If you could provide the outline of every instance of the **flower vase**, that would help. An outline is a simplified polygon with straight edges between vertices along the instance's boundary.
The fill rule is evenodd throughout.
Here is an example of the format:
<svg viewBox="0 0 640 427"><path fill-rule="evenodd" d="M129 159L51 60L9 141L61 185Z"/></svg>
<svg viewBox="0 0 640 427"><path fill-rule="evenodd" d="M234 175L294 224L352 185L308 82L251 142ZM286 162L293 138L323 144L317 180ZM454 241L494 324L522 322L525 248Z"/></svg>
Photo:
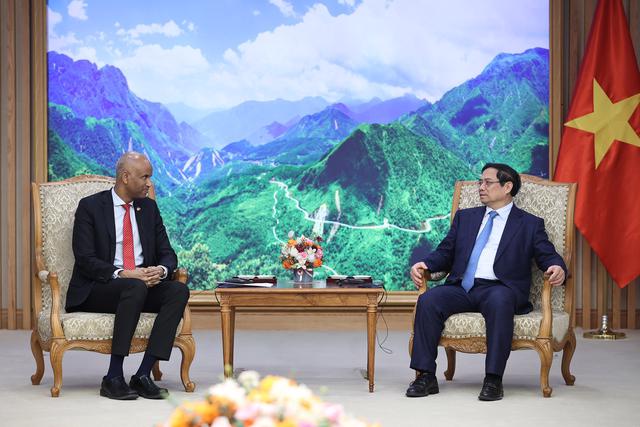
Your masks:
<svg viewBox="0 0 640 427"><path fill-rule="evenodd" d="M313 269L308 269L298 268L293 271L293 279L294 283L312 283L313 279Z"/></svg>

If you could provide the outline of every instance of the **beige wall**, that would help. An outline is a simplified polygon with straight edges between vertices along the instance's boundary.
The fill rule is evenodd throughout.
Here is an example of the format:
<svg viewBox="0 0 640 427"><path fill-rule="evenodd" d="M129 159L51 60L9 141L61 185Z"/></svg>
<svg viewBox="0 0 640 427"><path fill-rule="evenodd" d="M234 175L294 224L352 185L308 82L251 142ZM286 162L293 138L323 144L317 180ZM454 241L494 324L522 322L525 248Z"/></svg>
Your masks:
<svg viewBox="0 0 640 427"><path fill-rule="evenodd" d="M33 250L31 234L31 210L29 182L46 180L46 0L1 0L0 5L0 185L2 191L0 202L0 329L31 328ZM550 0L551 18L550 146L550 171L554 168L559 144L563 118L568 107L597 0ZM604 294L609 296L613 327L638 327L640 296L636 291L638 280L622 291L613 286L606 272L580 236L573 269L577 278L576 325L586 324L593 328L604 309ZM640 0L623 0L626 9L637 54L640 48ZM415 294L404 293L390 296L391 308L400 315L410 313ZM215 299L210 295L196 302L203 326L208 316L215 315Z"/></svg>

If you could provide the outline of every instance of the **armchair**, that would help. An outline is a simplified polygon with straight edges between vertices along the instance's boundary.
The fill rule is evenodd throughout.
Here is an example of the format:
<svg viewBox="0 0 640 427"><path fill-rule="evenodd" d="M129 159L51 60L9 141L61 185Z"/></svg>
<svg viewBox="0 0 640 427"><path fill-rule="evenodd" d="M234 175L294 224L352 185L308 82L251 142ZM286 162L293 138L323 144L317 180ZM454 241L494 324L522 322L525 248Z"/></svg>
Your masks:
<svg viewBox="0 0 640 427"><path fill-rule="evenodd" d="M64 312L66 295L73 268L74 260L71 243L75 210L81 198L112 187L115 179L102 176L84 175L57 182L32 184L34 214L36 273L34 303L34 311L36 318L31 336L31 348L36 364L36 371L31 377L32 385L39 385L44 373L43 350L50 352L50 361L54 376L54 383L51 389L51 397L58 397L62 384L62 361L65 350L80 349L107 354L111 351L114 315L108 313ZM174 346L179 348L182 354L181 379L186 391L191 393L196 387L189 377L189 369L195 354L195 342L192 337L190 310L188 304L177 330ZM130 351L134 353L145 351L156 313L142 313L133 338ZM183 268L174 271L174 279L186 284L187 272ZM154 378L160 381L162 373L157 362L153 369ZM154 197L152 188L150 197Z"/></svg>
<svg viewBox="0 0 640 427"><path fill-rule="evenodd" d="M532 281L529 299L533 306L533 311L524 315L516 315L514 319L514 332L511 350L534 349L540 357L540 386L544 397L550 397L552 389L549 385L549 374L554 352L563 351L561 370L566 385L574 385L575 378L570 372L570 365L576 344L574 329L573 304L573 277L569 274L563 286L553 287L541 271L532 262ZM573 221L576 184L557 183L528 175L521 175L522 187L514 200L518 207L544 219L547 232L558 253L562 255L566 264L570 269L574 238L574 226ZM480 313L461 313L450 316L446 321L439 345L444 347L447 357L448 367L444 373L446 380L452 380L455 370L457 351L468 353L486 353L486 338L485 321ZM480 206L476 181L458 181L455 185L451 218L458 209ZM435 272L425 271L420 294L428 290L427 282L431 280L440 280L446 276L446 272ZM408 353L412 352L414 334L412 326Z"/></svg>

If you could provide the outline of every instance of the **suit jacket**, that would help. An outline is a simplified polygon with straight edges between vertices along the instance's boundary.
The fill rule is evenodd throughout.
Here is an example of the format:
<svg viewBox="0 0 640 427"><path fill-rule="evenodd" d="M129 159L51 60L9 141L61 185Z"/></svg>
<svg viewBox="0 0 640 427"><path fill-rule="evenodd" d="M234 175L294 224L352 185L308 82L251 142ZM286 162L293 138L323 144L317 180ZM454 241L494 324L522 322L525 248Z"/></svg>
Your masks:
<svg viewBox="0 0 640 427"><path fill-rule="evenodd" d="M563 258L557 253L553 245L549 240L544 227L544 220L518 208L514 205L507 220L497 251L493 267L495 274L500 281L515 291L517 299L517 313L522 314L531 311L532 307L528 300L532 276L530 260L534 259L538 267L544 271L552 265L559 265L567 272ZM458 210L447 235L434 251L423 260L431 271L450 271L446 284L459 283L462 279L487 207L482 207Z"/></svg>
<svg viewBox="0 0 640 427"><path fill-rule="evenodd" d="M75 261L67 295L66 304L67 309L78 306L85 301L96 282L108 282L117 268L114 264L116 242L113 198L110 189L81 199L75 214L72 242ZM169 278L177 266L177 257L170 244L158 207L154 200L148 198L135 199L133 203L144 260L143 266L152 266L161 265L166 266Z"/></svg>

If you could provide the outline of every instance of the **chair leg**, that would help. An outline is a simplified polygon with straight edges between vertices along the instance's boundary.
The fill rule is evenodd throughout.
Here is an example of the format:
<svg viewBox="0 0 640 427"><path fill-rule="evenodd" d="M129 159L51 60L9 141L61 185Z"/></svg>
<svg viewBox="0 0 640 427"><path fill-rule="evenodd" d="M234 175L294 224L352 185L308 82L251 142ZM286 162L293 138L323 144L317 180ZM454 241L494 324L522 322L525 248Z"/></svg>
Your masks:
<svg viewBox="0 0 640 427"><path fill-rule="evenodd" d="M39 385L43 376L44 372L44 360L42 347L40 343L40 339L38 334L36 330L32 330L31 337L31 350L35 360L36 366L36 371L31 377L32 385Z"/></svg>
<svg viewBox="0 0 640 427"><path fill-rule="evenodd" d="M448 365L447 369L444 373L446 380L451 381L454 375L456 366L456 350L452 349L448 347L445 347L445 350L447 358Z"/></svg>
<svg viewBox="0 0 640 427"><path fill-rule="evenodd" d="M536 342L535 348L538 353L541 362L540 373L540 386L544 397L551 397L552 389L549 385L549 374L552 362L553 352L550 341L549 339L537 339Z"/></svg>
<svg viewBox="0 0 640 427"><path fill-rule="evenodd" d="M51 346L50 355L50 360L53 372L54 378L54 383L51 389L51 397L58 397L61 389L62 383L62 363L63 355L66 349L64 345L60 344L54 340Z"/></svg>
<svg viewBox="0 0 640 427"><path fill-rule="evenodd" d="M195 354L195 342L190 334L183 336L178 336L175 341L174 345L180 349L182 354L181 369L181 379L186 392L192 392L195 390L196 384L191 381L189 377L189 370Z"/></svg>
<svg viewBox="0 0 640 427"><path fill-rule="evenodd" d="M153 365L152 370L153 376L155 381L160 381L162 377L163 374L161 370L160 371L159 361L155 361L157 362Z"/></svg>
<svg viewBox="0 0 640 427"><path fill-rule="evenodd" d="M565 344L563 351L561 369L564 380L567 385L574 385L575 380L575 376L570 373L570 365L576 346L576 340L574 331L570 330L567 341Z"/></svg>

